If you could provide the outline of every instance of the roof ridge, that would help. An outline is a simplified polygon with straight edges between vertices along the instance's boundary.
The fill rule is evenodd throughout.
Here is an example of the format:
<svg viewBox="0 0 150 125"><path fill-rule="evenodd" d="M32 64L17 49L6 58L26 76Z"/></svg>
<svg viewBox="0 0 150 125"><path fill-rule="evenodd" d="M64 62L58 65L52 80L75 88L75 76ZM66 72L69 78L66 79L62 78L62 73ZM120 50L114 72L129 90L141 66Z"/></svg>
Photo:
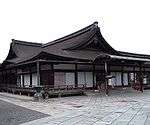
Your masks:
<svg viewBox="0 0 150 125"><path fill-rule="evenodd" d="M42 45L42 47L46 47L52 45L63 41L74 37L79 35L90 30L90 29L94 27L98 27L98 23L96 20L95 22L88 26L77 31L65 36L60 38L47 43Z"/></svg>
<svg viewBox="0 0 150 125"><path fill-rule="evenodd" d="M15 44L15 43L24 45L31 46L41 47L42 45L42 43L30 42L20 40L12 39L12 43Z"/></svg>

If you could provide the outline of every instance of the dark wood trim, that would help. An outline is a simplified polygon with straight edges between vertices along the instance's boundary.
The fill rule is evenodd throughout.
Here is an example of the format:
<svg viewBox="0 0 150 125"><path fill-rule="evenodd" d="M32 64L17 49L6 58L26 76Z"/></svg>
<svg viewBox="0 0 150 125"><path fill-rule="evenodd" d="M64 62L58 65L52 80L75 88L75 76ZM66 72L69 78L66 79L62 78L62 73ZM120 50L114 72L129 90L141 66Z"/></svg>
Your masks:
<svg viewBox="0 0 150 125"><path fill-rule="evenodd" d="M55 75L54 72L55 72L54 68L54 64L51 64L51 69L53 77L53 86L55 83L54 84L55 79Z"/></svg>
<svg viewBox="0 0 150 125"><path fill-rule="evenodd" d="M140 74L139 78L140 86L140 91L143 92L143 77L142 68L142 64L140 62Z"/></svg>
<svg viewBox="0 0 150 125"><path fill-rule="evenodd" d="M30 86L32 86L32 73L31 66L29 64L29 68L30 78Z"/></svg>
<svg viewBox="0 0 150 125"><path fill-rule="evenodd" d="M136 67L134 65L133 69L134 77L134 84L136 80L136 74L135 69Z"/></svg>
<svg viewBox="0 0 150 125"><path fill-rule="evenodd" d="M124 87L124 76L123 78L124 72L124 67L122 65L121 70L121 79L122 87Z"/></svg>
<svg viewBox="0 0 150 125"><path fill-rule="evenodd" d="M128 80L128 85L131 86L130 79L130 73L132 72L128 72L127 74Z"/></svg>
<svg viewBox="0 0 150 125"><path fill-rule="evenodd" d="M37 66L37 85L40 86L40 62L38 60L36 64Z"/></svg>
<svg viewBox="0 0 150 125"><path fill-rule="evenodd" d="M93 79L93 88L95 88L96 87L95 82L95 65L93 63L93 69L92 73Z"/></svg>
<svg viewBox="0 0 150 125"><path fill-rule="evenodd" d="M78 87L78 73L77 64L75 64L75 87Z"/></svg>

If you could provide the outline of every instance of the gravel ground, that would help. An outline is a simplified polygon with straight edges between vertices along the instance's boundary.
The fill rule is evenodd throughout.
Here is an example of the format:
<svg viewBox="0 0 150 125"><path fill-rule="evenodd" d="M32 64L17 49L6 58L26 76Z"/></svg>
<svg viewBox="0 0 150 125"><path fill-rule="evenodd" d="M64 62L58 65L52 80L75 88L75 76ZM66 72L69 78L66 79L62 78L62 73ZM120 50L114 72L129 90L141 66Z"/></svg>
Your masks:
<svg viewBox="0 0 150 125"><path fill-rule="evenodd" d="M41 113L36 111L30 110L26 108L15 105L4 101L0 100L0 125L18 125L22 123L34 120L45 117L49 116L49 115Z"/></svg>

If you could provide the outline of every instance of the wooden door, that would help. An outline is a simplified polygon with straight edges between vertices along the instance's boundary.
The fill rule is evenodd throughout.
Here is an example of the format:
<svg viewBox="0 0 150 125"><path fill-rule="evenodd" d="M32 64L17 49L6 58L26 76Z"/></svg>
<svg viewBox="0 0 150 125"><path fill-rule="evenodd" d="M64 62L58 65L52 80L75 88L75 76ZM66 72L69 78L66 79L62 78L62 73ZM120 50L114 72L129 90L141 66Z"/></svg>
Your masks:
<svg viewBox="0 0 150 125"><path fill-rule="evenodd" d="M41 74L41 85L49 85L53 87L54 85L54 73L53 72L49 70L44 70L46 71L41 71L40 76Z"/></svg>

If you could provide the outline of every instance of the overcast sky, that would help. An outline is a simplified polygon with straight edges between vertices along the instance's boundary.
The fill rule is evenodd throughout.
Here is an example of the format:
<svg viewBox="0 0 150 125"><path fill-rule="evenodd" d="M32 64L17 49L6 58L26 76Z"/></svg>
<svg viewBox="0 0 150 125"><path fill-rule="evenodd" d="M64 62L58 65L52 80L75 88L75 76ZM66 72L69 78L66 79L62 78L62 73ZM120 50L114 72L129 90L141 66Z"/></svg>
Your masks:
<svg viewBox="0 0 150 125"><path fill-rule="evenodd" d="M0 62L2 62L6 57L8 53L11 41L11 39L14 39L27 41L47 43L48 42L61 37L65 35L69 34L91 24L95 21L99 21L99 26L104 37L109 44L117 50L132 52L137 53L150 54L150 4L149 0L0 0Z"/></svg>

